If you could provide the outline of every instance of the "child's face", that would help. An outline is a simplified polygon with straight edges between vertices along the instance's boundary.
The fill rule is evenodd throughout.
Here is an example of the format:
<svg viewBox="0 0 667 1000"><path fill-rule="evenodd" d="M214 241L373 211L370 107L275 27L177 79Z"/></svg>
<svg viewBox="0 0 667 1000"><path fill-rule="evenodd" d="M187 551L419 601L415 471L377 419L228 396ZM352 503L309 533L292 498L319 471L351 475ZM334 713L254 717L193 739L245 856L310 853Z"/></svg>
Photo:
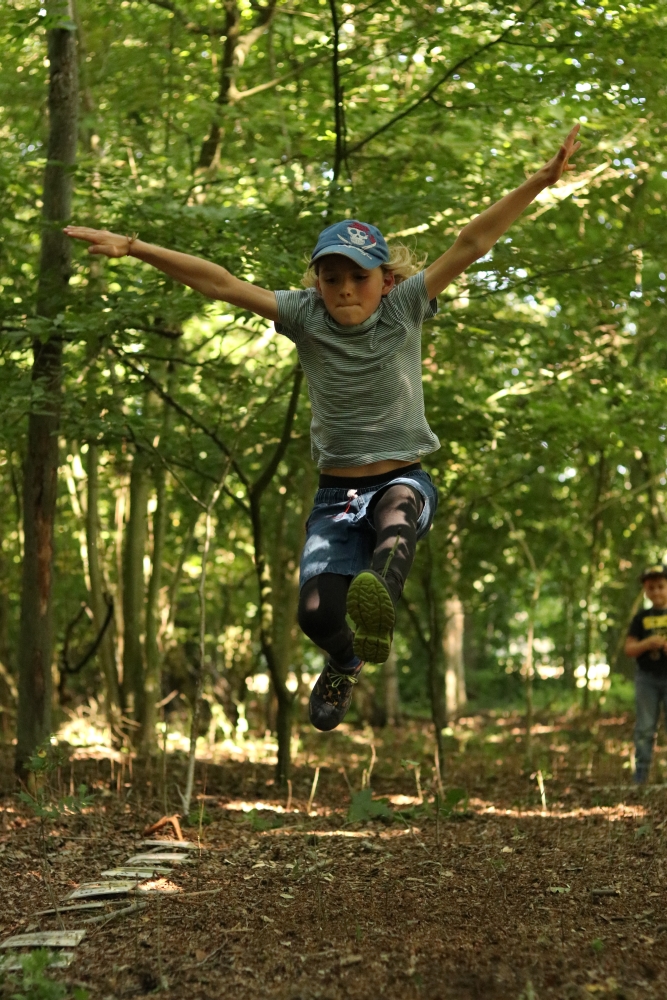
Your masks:
<svg viewBox="0 0 667 1000"><path fill-rule="evenodd" d="M655 577L647 579L644 583L644 591L649 600L650 600L655 608L667 608L667 579L663 577Z"/></svg>
<svg viewBox="0 0 667 1000"><path fill-rule="evenodd" d="M368 270L359 266L347 256L332 254L323 258L320 263L316 286L321 295L328 313L342 326L354 326L363 322L378 308L382 297L392 289L395 283L393 274L384 272L381 267Z"/></svg>

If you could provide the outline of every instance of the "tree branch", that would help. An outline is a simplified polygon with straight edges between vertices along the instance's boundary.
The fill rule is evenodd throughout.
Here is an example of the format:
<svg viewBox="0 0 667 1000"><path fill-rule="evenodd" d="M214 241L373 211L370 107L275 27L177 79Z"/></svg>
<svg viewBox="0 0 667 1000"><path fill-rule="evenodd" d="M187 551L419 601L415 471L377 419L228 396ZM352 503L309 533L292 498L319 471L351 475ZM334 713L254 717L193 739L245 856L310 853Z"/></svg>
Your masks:
<svg viewBox="0 0 667 1000"><path fill-rule="evenodd" d="M294 369L294 382L292 392L285 416L282 435L269 462L249 490L253 500L258 499L262 494L273 477L278 466L283 457L290 442L294 420L297 410L298 402L303 376L303 372L299 364Z"/></svg>
<svg viewBox="0 0 667 1000"><path fill-rule="evenodd" d="M120 350L113 345L109 345L109 349L121 360L123 364L151 385L162 399L179 413L194 426L211 439L229 460L234 470L246 489L250 489L250 484L245 474L234 457L233 453L222 439L187 410L164 389L161 384L148 373L132 363L124 352Z"/></svg>
<svg viewBox="0 0 667 1000"><path fill-rule="evenodd" d="M339 62L339 37L340 29L336 4L336 0L329 0L333 29L332 68L335 130L336 137L333 176L334 184L338 181L341 167L346 155L345 113L342 84L340 79Z"/></svg>
<svg viewBox="0 0 667 1000"><path fill-rule="evenodd" d="M512 30L517 27L532 10L542 2L542 0L535 0L520 14L519 18L515 21L496 38L488 42L460 60L448 69L446 73L419 98L407 108L397 114L382 126L360 141L348 148L347 154L352 155L376 138L391 128L397 123L414 112L419 107L431 98L434 93L461 68L488 50L503 42Z"/></svg>

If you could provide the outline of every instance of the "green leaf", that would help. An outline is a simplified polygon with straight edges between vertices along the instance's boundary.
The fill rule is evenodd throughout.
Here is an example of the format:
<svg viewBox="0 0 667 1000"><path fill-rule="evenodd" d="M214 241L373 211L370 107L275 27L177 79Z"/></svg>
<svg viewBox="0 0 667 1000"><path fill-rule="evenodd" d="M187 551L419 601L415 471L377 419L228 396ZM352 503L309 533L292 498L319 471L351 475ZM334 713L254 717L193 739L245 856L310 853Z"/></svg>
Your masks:
<svg viewBox="0 0 667 1000"><path fill-rule="evenodd" d="M373 799L370 787L353 794L347 816L348 822L356 822L373 819L379 817L392 817L392 812L386 801Z"/></svg>

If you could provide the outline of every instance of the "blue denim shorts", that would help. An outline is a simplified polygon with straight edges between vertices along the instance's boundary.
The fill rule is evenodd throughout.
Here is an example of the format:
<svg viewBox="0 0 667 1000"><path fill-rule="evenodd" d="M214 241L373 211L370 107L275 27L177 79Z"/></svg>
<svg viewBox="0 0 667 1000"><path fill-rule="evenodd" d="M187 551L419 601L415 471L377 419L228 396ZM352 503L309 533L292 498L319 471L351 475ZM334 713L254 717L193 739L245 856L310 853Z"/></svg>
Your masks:
<svg viewBox="0 0 667 1000"><path fill-rule="evenodd" d="M438 494L430 476L424 470L416 470L377 485L361 487L353 498L348 497L349 479L344 488L323 488L318 490L315 496L313 508L306 524L306 539L300 562L300 587L317 574L328 573L353 576L370 566L372 554L375 546L376 534L372 521L373 500L390 486L403 483L414 487L423 498L424 504L417 526L417 539L423 537L430 528L437 508Z"/></svg>

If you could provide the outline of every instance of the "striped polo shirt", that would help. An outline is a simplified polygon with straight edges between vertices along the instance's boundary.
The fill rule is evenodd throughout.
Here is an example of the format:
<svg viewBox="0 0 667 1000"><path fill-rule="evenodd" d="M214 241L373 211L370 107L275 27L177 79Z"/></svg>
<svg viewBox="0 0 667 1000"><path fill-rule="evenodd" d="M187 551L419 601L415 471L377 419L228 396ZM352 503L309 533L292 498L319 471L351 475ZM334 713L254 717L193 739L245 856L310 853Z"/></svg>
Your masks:
<svg viewBox="0 0 667 1000"><path fill-rule="evenodd" d="M329 315L316 289L276 292L279 317L276 330L294 342L307 380L312 411L311 434L312 455L319 468L357 466L388 459L403 460L417 459L438 449L441 445L426 421L422 382L421 329L423 321L437 313L437 300L428 300L423 270L397 285L383 298L377 310L364 322L355 326L342 326Z"/></svg>

